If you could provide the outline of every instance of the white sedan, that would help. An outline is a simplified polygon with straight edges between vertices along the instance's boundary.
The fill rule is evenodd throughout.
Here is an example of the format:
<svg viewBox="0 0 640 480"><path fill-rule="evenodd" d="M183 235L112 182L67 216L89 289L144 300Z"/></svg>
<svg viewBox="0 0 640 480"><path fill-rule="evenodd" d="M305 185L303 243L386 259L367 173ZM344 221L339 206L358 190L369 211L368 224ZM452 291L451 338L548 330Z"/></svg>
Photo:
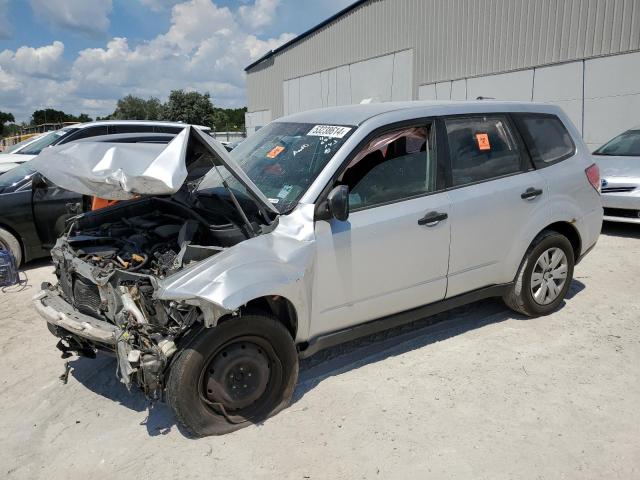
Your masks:
<svg viewBox="0 0 640 480"><path fill-rule="evenodd" d="M600 169L601 179L602 200L604 209L604 220L609 221L640 224L640 125L620 134L602 146L593 153L594 158Z"/></svg>

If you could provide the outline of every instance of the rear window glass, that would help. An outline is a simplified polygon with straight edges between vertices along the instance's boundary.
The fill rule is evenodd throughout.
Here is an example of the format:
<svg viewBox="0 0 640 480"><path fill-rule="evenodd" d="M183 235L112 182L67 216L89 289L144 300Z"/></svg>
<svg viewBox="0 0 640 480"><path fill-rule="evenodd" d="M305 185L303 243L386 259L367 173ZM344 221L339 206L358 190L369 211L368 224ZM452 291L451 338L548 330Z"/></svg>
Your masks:
<svg viewBox="0 0 640 480"><path fill-rule="evenodd" d="M519 114L518 117L525 141L530 152L533 161L537 168L542 168L547 165L552 164L567 158L573 154L575 150L575 146L568 131L558 117L552 115L530 114Z"/></svg>

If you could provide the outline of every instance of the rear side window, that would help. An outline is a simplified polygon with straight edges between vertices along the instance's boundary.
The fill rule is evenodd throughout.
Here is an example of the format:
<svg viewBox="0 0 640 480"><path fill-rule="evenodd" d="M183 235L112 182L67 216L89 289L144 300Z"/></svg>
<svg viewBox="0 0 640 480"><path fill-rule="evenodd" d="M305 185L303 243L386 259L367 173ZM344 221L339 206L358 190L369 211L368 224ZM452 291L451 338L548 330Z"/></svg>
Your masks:
<svg viewBox="0 0 640 480"><path fill-rule="evenodd" d="M491 115L488 116L446 118L445 122L447 133L450 153L453 187L488 180L522 171L522 163L521 152L507 118L501 115Z"/></svg>
<svg viewBox="0 0 640 480"><path fill-rule="evenodd" d="M534 163L537 168L541 168L560 161L572 156L575 151L575 146L566 128L559 118L553 115L535 114L517 114L518 123Z"/></svg>
<svg viewBox="0 0 640 480"><path fill-rule="evenodd" d="M101 126L90 127L79 129L73 134L66 137L58 144L62 144L82 139L102 135L108 135L108 127L103 125Z"/></svg>
<svg viewBox="0 0 640 480"><path fill-rule="evenodd" d="M165 133L176 134L182 131L187 125L186 125L182 127L171 126L161 125L157 125L154 127L154 131L158 133Z"/></svg>
<svg viewBox="0 0 640 480"><path fill-rule="evenodd" d="M154 132L154 125L126 124L116 124L110 126L110 133L115 134L141 133L149 133Z"/></svg>

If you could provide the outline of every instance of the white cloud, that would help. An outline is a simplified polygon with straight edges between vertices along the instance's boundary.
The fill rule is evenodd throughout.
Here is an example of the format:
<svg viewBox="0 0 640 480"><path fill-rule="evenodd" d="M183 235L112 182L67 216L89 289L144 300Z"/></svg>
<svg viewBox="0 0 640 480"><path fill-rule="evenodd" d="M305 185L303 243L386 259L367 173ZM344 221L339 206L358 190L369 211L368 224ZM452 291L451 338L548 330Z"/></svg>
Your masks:
<svg viewBox="0 0 640 480"><path fill-rule="evenodd" d="M0 0L0 39L5 38L10 38L12 31L11 26L8 19L8 0Z"/></svg>
<svg viewBox="0 0 640 480"><path fill-rule="evenodd" d="M112 10L112 0L30 0L31 7L35 16L42 21L58 27L90 34L99 34L107 31L110 24L109 16Z"/></svg>
<svg viewBox="0 0 640 480"><path fill-rule="evenodd" d="M29 76L49 78L57 78L62 76L63 62L62 57L64 50L64 44L59 41L55 41L50 45L37 48L23 46L19 48L14 52L9 50L0 51L0 65L7 71Z"/></svg>
<svg viewBox="0 0 640 480"><path fill-rule="evenodd" d="M167 31L145 42L133 43L127 38L116 37L109 40L103 48L83 49L72 62L65 63L62 57L64 47L60 42L38 49L23 46L15 52L7 51L0 53L0 104L21 120L26 120L33 110L49 106L73 113L85 112L91 116L104 115L112 112L118 99L127 94L165 99L172 89L184 89L210 93L215 104L223 106L241 106L245 104L244 67L264 54L291 39L294 34L286 33L275 38L259 39L241 19L239 11L216 5L212 0L189 0L174 6L171 12L171 23ZM13 85L15 90L11 93L3 85ZM53 81L52 71L57 72L57 81ZM15 95L16 87L25 94Z"/></svg>
<svg viewBox="0 0 640 480"><path fill-rule="evenodd" d="M185 0L139 0L142 4L149 7L155 11L159 11L168 9L177 4Z"/></svg>
<svg viewBox="0 0 640 480"><path fill-rule="evenodd" d="M257 29L268 25L272 23L275 17L276 10L280 3L280 0L256 0L253 5L245 5L238 8L238 13L243 23L252 28Z"/></svg>

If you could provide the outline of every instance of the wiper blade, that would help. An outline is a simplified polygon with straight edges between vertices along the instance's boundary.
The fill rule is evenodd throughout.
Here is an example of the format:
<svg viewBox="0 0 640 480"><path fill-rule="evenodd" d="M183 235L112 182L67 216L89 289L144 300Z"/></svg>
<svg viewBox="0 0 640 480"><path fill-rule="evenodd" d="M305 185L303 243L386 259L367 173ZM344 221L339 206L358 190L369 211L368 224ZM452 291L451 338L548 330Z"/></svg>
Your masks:
<svg viewBox="0 0 640 480"><path fill-rule="evenodd" d="M250 234L254 237L258 235L256 231L241 206L232 190L229 186L227 182L220 172L216 164L214 162L214 167L219 176L221 180L223 185L228 192L230 196L232 202L238 211Z"/></svg>

